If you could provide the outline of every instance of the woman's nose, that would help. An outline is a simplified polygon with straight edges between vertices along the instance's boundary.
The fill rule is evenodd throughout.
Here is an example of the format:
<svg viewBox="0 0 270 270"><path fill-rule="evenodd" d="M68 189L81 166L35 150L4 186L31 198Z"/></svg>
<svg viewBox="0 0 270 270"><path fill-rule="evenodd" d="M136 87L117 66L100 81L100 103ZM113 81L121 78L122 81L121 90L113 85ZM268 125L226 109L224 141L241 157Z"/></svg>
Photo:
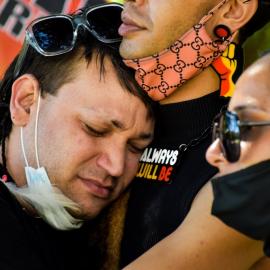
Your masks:
<svg viewBox="0 0 270 270"><path fill-rule="evenodd" d="M215 167L219 168L219 166L225 162L226 162L226 159L223 154L222 151L219 138L218 140L217 138L216 140L212 142L212 143L207 150L206 154L206 158L209 164L210 164Z"/></svg>

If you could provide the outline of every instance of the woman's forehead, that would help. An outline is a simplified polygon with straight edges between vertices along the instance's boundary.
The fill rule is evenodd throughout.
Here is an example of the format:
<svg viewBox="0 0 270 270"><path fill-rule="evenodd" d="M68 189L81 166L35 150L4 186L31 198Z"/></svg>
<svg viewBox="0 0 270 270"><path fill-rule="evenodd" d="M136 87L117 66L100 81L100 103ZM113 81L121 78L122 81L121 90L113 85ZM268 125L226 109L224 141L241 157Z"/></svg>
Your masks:
<svg viewBox="0 0 270 270"><path fill-rule="evenodd" d="M252 67L243 74L240 78L236 85L235 92L231 100L230 105L231 108L238 106L240 104L253 106L254 105L264 107L268 107L270 112L270 81L269 70L262 66L263 65L259 64Z"/></svg>

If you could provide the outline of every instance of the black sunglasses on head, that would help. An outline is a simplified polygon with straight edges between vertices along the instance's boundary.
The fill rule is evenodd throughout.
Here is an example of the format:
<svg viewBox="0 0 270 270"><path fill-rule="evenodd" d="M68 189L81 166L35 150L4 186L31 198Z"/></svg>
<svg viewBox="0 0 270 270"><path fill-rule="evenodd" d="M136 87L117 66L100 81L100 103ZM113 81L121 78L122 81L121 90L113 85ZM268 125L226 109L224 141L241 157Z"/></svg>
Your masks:
<svg viewBox="0 0 270 270"><path fill-rule="evenodd" d="M250 121L240 121L237 114L234 112L226 111L222 111L217 117L214 121L213 132L213 141L219 138L223 154L229 162L235 162L239 160L241 152L241 148L240 143L243 138L243 133L247 128L263 126L270 126L270 121L260 121L256 122Z"/></svg>
<svg viewBox="0 0 270 270"><path fill-rule="evenodd" d="M29 46L30 44L39 54L46 56L54 56L63 54L69 52L74 48L77 39L79 27L82 27L89 31L95 38L104 43L111 43L120 42L122 38L118 33L118 29L122 23L121 18L121 13L123 9L122 5L116 3L104 4L89 8L74 15L64 15L62 14L42 17L35 20L26 28L26 35L22 51L17 61L14 72L14 78L18 77L23 62Z"/></svg>

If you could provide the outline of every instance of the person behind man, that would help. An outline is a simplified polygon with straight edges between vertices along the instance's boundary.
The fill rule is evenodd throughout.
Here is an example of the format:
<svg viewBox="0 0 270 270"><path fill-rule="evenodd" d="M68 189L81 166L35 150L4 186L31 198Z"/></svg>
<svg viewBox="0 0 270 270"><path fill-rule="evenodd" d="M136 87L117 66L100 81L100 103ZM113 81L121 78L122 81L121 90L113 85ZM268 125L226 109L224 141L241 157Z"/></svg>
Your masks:
<svg viewBox="0 0 270 270"><path fill-rule="evenodd" d="M270 202L269 198L270 176L270 150L269 146L270 126L270 81L269 77L270 65L270 55L269 53L257 61L242 75L236 85L236 91L230 102L228 110L223 112L216 121L213 138L217 138L209 148L207 152L207 159L209 163L218 168L219 172L217 176L212 181L214 202L213 200L212 213L219 218L226 224L252 238L265 241L264 250L266 255L270 257L270 215L269 210ZM264 261L261 261L258 268L263 266Z"/></svg>
<svg viewBox="0 0 270 270"><path fill-rule="evenodd" d="M1 106L0 110L1 120L0 135L2 156L1 160L0 205L1 252L0 259L0 269L10 269L95 269L95 257L89 253L87 231L82 227L84 220L92 220L110 203L118 197L130 183L136 172L140 155L152 138L154 119L154 113L147 96L141 92L129 69L125 67L120 59L117 46L112 45L118 41L117 27L122 9L120 5L108 4L84 9L71 16L61 14L37 19L30 24L26 31L26 37L22 51L9 67L2 81L0 91ZM112 29L111 25L117 26Z"/></svg>
<svg viewBox="0 0 270 270"><path fill-rule="evenodd" d="M237 44L231 43L233 40L242 42L252 33L269 21L269 1L220 0L192 1L171 0L167 1L137 0L127 0L122 15L123 23L118 31L124 37L119 50L126 64L136 69L136 79L151 98L160 102L160 110L157 120L154 143L143 153L136 181L132 187L125 221L124 234L121 249L121 259L120 266L124 267L152 247L153 248L127 269L247 269L262 256L260 244L231 231L224 225L218 222L205 210L203 200L200 210L195 206L190 210L195 196L210 178L218 171L208 164L205 158L206 149L210 145L212 121L228 101L219 95L230 96L232 91L230 86L239 72L240 62L236 62L234 58L237 53ZM198 198L211 195L203 193ZM223 51L227 56L222 55Z"/></svg>
<svg viewBox="0 0 270 270"><path fill-rule="evenodd" d="M213 140L207 151L206 156L209 163L218 168L218 174L203 187L195 199L190 212L183 224L184 229L177 229L173 234L147 253L125 269L177 269L177 265L185 266L185 269L240 269L265 270L269 269L269 259L262 256L264 247L264 253L268 256L270 255L269 248L269 200L270 148L268 143L270 134L270 81L269 77L270 63L270 53L261 58L245 71L236 84L236 90L229 104L228 109L224 110L214 119ZM179 249L186 254L180 241L185 241L184 245L188 252L196 251L191 247L199 246L199 252L189 254L187 258L180 254ZM204 253L209 247L213 250L211 256L205 257ZM206 234L213 235L218 243L209 240ZM190 238L186 233L196 232L196 238ZM198 223L195 228L192 224L196 217ZM260 241L255 241L247 237L265 241L264 245ZM211 216L211 211L217 218ZM167 253L161 257L162 252ZM234 240L228 242L228 238Z"/></svg>

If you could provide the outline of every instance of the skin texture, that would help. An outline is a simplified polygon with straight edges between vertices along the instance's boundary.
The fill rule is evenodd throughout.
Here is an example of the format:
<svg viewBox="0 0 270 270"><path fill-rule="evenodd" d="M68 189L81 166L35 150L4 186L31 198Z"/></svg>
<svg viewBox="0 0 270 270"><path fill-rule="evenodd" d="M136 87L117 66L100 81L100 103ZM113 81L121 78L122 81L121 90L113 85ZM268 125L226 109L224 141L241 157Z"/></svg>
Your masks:
<svg viewBox="0 0 270 270"><path fill-rule="evenodd" d="M190 0L187 6L187 2L182 0L172 0L168 1L158 0L152 0L144 1L125 1L125 8L122 17L124 21L129 18L142 28L137 31L125 34L120 50L123 57L128 59L145 57L146 56L152 55L163 50L171 45L174 41L180 37L202 18L218 1L202 1ZM182 10L186 11L179 16L179 11Z"/></svg>
<svg viewBox="0 0 270 270"><path fill-rule="evenodd" d="M120 27L119 31L123 38L120 49L120 52L123 58L130 59L146 57L162 51L170 46L175 41L192 28L193 25L199 22L204 15L218 4L221 0L205 0L201 1L193 0L188 1L182 0L126 0L122 17L124 24ZM257 8L257 0L246 1L240 0L230 0L218 10L212 18L207 22L206 27L208 34L214 39L213 31L215 26L219 24L223 24L229 27L232 32L236 32L251 19ZM179 102L201 97L214 91L219 88L219 78L215 73L211 67L209 67L178 89L173 94L161 101L162 104Z"/></svg>
<svg viewBox="0 0 270 270"><path fill-rule="evenodd" d="M88 66L84 58L80 60L73 69L76 73L75 80L63 85L54 96L50 95L41 98L38 128L38 148L40 164L45 167L52 182L68 197L80 205L81 211L80 217L87 218L93 218L107 205L119 196L122 191L128 186L136 172L141 151L149 144L152 138L153 120L149 118L145 105L136 97L127 92L120 84L109 60L105 59L106 74L100 78L99 68L94 60ZM32 167L36 166L34 151L34 125L36 114L39 85L36 79L31 75L26 74L16 80L13 85L11 103L10 107L13 123L13 128L7 144L7 157L12 157L7 160L8 169L18 185L22 187L26 182L23 170L25 166L20 145L20 127L24 126L24 142L29 163Z"/></svg>
<svg viewBox="0 0 270 270"><path fill-rule="evenodd" d="M262 246L262 242L253 240L227 226L218 219L210 214L213 200L213 191L209 182L199 193L193 203L191 210L183 223L175 232L166 238L125 269L129 270L142 269L174 269L205 270L209 269L228 270L263 270L270 269L270 260L263 255ZM269 74L270 64L270 57L268 56L255 64L244 73L236 85L236 91L229 105L229 110L237 111L241 120L248 120L257 121L270 120L270 100L269 96L270 86ZM246 167L266 159L270 159L270 147L267 143L270 136L270 127L261 127L252 129L246 135L247 141L241 142L241 155L239 161L235 163L231 163L227 162L222 153L218 139L210 146L207 152L207 158L208 162L219 169L219 175L227 174Z"/></svg>

